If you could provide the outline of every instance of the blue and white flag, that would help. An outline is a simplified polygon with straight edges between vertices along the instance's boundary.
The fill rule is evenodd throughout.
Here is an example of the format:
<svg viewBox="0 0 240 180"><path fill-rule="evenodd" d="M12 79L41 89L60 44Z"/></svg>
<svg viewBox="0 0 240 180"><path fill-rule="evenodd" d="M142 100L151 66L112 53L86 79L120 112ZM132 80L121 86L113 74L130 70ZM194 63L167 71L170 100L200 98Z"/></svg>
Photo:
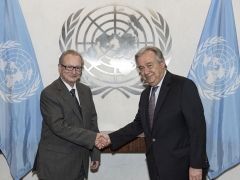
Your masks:
<svg viewBox="0 0 240 180"><path fill-rule="evenodd" d="M41 125L42 119L39 106L40 102L40 93L43 88L42 82L35 54L22 12L18 0L0 0L0 108L0 112L1 116L0 121L0 149L5 156L10 168L11 175L15 180L19 179L32 169L40 137Z"/></svg>
<svg viewBox="0 0 240 180"><path fill-rule="evenodd" d="M217 177L226 170L240 162L240 79L240 63L235 23L231 0L212 0L211 4L196 52L188 77L194 81L197 86L204 108L207 127L207 153L210 163L210 167L208 175L211 179Z"/></svg>

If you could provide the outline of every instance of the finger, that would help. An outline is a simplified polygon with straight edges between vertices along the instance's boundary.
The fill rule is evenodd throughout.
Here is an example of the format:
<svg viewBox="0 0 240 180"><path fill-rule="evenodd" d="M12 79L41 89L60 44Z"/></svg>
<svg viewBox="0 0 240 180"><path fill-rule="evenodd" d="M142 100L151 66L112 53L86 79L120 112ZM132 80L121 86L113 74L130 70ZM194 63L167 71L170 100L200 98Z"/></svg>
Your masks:
<svg viewBox="0 0 240 180"><path fill-rule="evenodd" d="M96 169L99 167L100 163L99 161L95 161L94 166L91 168L95 170Z"/></svg>
<svg viewBox="0 0 240 180"><path fill-rule="evenodd" d="M95 141L95 144L93 145L98 146L101 144L99 141Z"/></svg>
<svg viewBox="0 0 240 180"><path fill-rule="evenodd" d="M102 149L102 147L100 143L97 147L98 149Z"/></svg>
<svg viewBox="0 0 240 180"><path fill-rule="evenodd" d="M99 149L101 149L101 143L97 142L99 143L95 143L95 146Z"/></svg>
<svg viewBox="0 0 240 180"><path fill-rule="evenodd" d="M98 161L96 161L96 168L98 168L100 164L100 162Z"/></svg>
<svg viewBox="0 0 240 180"><path fill-rule="evenodd" d="M104 145L108 143L104 138L100 138L99 140L101 144L105 144Z"/></svg>
<svg viewBox="0 0 240 180"><path fill-rule="evenodd" d="M97 133L96 139L97 139L101 136L100 133Z"/></svg>
<svg viewBox="0 0 240 180"><path fill-rule="evenodd" d="M95 161L91 162L90 168L93 169L95 169L95 162L93 162Z"/></svg>

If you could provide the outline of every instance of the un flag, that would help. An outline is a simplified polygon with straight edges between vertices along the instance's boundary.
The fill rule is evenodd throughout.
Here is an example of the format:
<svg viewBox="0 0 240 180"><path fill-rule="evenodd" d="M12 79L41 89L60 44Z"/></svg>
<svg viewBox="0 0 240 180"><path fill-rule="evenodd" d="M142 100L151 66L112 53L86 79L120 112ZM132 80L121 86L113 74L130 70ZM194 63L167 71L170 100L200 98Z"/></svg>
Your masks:
<svg viewBox="0 0 240 180"><path fill-rule="evenodd" d="M212 0L210 7L202 33L196 52L188 77L196 83L204 108L207 127L207 153L209 158L210 166L209 172L208 174L211 179L217 177L226 170L240 162L240 100L240 73L239 54L233 10L231 0Z"/></svg>
<svg viewBox="0 0 240 180"><path fill-rule="evenodd" d="M39 105L40 93L43 88L41 77L34 51L31 41L18 0L0 0L0 50L0 112L1 116L0 121L0 148L6 159L9 165L12 177L17 180L24 176L28 172L32 169L33 164L37 149L39 140L40 138L41 124L42 119Z"/></svg>

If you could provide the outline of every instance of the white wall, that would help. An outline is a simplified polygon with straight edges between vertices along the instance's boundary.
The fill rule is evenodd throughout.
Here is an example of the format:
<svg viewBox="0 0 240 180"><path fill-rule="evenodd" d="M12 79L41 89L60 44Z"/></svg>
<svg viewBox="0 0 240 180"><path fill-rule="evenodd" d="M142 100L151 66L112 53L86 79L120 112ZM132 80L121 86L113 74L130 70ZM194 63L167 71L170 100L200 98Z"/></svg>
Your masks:
<svg viewBox="0 0 240 180"><path fill-rule="evenodd" d="M197 47L202 30L211 0L132 0L123 0L119 1L113 0L90 0L86 1L80 0L19 0L21 5L33 44L38 61L44 85L45 87L58 77L57 65L60 52L58 41L60 36L62 26L69 16L71 14L82 8L89 11L96 7L109 3L120 2L141 10L147 7L161 14L168 23L172 37L173 44L172 51L172 59L168 66L170 72L184 76L187 76L190 67ZM133 95L128 99L118 91L114 91L103 99L99 95L94 97L95 103L99 118L99 127L101 131L113 131L132 121L137 111L139 96ZM148 174L144 154L102 154L102 159L100 168L98 172L89 174L89 179L118 180L129 180L134 179L144 180L148 179ZM240 176L240 164L222 175L216 180L238 180ZM0 154L0 180L8 180L12 179L5 158ZM240 0L233 0L233 5L238 36L240 36ZM27 176L22 179L26 180L33 180L38 178L30 172Z"/></svg>

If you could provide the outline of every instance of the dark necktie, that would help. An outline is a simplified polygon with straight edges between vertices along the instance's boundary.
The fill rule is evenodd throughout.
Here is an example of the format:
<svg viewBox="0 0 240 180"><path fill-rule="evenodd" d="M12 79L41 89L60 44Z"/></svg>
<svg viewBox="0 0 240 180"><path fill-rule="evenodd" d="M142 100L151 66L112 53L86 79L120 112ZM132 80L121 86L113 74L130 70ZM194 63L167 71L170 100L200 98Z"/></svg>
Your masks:
<svg viewBox="0 0 240 180"><path fill-rule="evenodd" d="M81 115L82 117L82 113L81 108L75 94L75 89L72 89L70 92L78 108Z"/></svg>
<svg viewBox="0 0 240 180"><path fill-rule="evenodd" d="M153 121L155 106L155 93L158 87L157 85L156 87L152 87L152 90L149 102L149 115L150 127L152 130Z"/></svg>

